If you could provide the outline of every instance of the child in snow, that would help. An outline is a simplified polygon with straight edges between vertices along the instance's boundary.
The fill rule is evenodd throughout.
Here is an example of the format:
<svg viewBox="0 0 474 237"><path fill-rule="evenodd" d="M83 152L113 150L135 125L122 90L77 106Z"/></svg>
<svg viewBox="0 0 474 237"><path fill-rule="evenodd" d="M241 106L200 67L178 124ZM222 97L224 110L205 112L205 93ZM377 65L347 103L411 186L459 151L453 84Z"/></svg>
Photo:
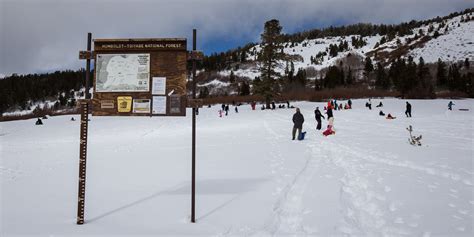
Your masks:
<svg viewBox="0 0 474 237"><path fill-rule="evenodd" d="M330 135L335 134L335 130L333 126L334 118L335 117L332 117L328 119L328 124L327 128L323 133L324 136L326 136Z"/></svg>
<svg viewBox="0 0 474 237"><path fill-rule="evenodd" d="M43 125L43 123L41 119L39 118L38 118L35 124L36 125Z"/></svg>
<svg viewBox="0 0 474 237"><path fill-rule="evenodd" d="M377 107L383 107L383 105L381 101L380 101L378 105L375 107L379 108Z"/></svg>
<svg viewBox="0 0 474 237"><path fill-rule="evenodd" d="M452 106L455 105L451 100L448 104L448 110L452 110Z"/></svg>
<svg viewBox="0 0 474 237"><path fill-rule="evenodd" d="M385 113L382 111L380 111L379 114L381 116L385 116Z"/></svg>
<svg viewBox="0 0 474 237"><path fill-rule="evenodd" d="M396 119L396 117L394 117L389 113L386 118L387 119Z"/></svg>

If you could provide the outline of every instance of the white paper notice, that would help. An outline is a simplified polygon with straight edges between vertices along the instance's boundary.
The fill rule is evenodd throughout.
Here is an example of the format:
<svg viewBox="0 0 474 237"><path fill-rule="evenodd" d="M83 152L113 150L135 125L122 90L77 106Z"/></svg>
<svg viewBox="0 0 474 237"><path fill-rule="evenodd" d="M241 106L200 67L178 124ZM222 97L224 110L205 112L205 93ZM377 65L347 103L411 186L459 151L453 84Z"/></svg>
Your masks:
<svg viewBox="0 0 474 237"><path fill-rule="evenodd" d="M153 104L152 113L155 114L166 114L166 96L153 96Z"/></svg>
<svg viewBox="0 0 474 237"><path fill-rule="evenodd" d="M166 91L166 77L153 77L152 80L152 95L165 95Z"/></svg>

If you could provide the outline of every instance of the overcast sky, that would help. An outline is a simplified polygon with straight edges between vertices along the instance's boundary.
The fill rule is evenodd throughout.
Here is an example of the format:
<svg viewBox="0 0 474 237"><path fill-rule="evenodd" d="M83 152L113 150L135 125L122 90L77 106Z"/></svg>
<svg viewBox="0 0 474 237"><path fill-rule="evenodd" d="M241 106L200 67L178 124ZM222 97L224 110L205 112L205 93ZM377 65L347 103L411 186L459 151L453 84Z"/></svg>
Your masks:
<svg viewBox="0 0 474 237"><path fill-rule="evenodd" d="M202 49L207 54L241 46L249 42L258 42L265 21L275 18L280 20L284 32L291 33L307 29L362 22L377 23L398 23L415 19L425 19L444 15L474 6L474 0L292 0L169 0L15 0L0 0L0 74L44 72L61 69L77 69L84 66L84 62L78 60L78 52L86 48L87 32L92 32L94 38L111 38L186 37L190 46L193 28L198 29L198 49Z"/></svg>

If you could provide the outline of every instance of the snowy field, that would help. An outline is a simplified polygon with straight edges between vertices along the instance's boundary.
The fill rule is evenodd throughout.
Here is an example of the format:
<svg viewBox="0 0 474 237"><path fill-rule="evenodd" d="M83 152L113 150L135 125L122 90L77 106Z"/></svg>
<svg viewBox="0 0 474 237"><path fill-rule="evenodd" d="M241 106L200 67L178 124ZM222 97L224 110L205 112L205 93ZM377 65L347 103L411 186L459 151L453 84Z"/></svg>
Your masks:
<svg viewBox="0 0 474 237"><path fill-rule="evenodd" d="M230 116L218 118L218 106L201 109L197 121L197 169L196 224L190 224L191 136L191 113L186 117L151 118L145 117L92 117L89 129L90 134L87 169L86 212L86 225L75 225L77 200L79 137L79 121L70 121L70 116L57 116L44 121L44 126L34 126L35 120L17 121L0 123L0 139L1 215L0 236L56 236L79 235L100 236L137 235L164 236L192 235L209 236L473 236L474 208L473 185L474 115L473 100L456 100L453 112L447 110L448 100L410 100L413 106L412 119L404 116L405 100L385 99L383 111L398 117L394 120L388 120L378 115L379 110L374 108L370 111L364 107L366 100L355 100L352 110L334 112L336 135L325 137L315 131L314 106L323 107L323 103L295 102L307 120L303 126L308 133L305 141L291 141L293 109L278 109L274 111L251 111L248 105L240 106L238 115L231 108ZM415 135L423 134L422 147L408 145L407 125L413 125ZM468 108L468 112L457 109ZM373 99L373 106L379 103Z"/></svg>

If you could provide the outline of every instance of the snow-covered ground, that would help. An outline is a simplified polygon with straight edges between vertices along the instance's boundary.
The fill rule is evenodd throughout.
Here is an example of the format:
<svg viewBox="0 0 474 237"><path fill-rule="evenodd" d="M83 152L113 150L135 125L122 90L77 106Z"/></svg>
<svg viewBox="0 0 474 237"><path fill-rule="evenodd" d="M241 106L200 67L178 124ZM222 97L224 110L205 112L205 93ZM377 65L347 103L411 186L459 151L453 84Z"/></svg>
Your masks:
<svg viewBox="0 0 474 237"><path fill-rule="evenodd" d="M473 100L455 100L455 110L447 111L447 100L411 100L413 107L413 118L404 117L405 100L385 99L383 111L398 117L394 121L378 116L379 109L368 110L364 106L366 100L354 100L354 110L335 111L336 136L324 137L316 131L313 111L316 106L323 107L323 103L294 102L302 111L306 120L304 128L308 133L305 141L291 141L291 134L293 109L251 111L248 105L239 107L239 114L232 111L228 117L218 118L218 106L201 109L197 121L197 171L196 224L190 224L191 122L189 110L187 117L92 117L89 129L90 134L87 169L86 212L86 225L76 226L79 136L79 121L70 121L70 116L51 117L41 126L34 126L35 120L16 121L0 123L0 151L1 203L0 236L34 235L41 236L91 235L96 236L138 235L163 236L191 235L210 236L421 236L473 236L473 175L474 127ZM423 135L421 148L408 145L407 125L413 125L414 133ZM468 108L468 112L457 109Z"/></svg>

